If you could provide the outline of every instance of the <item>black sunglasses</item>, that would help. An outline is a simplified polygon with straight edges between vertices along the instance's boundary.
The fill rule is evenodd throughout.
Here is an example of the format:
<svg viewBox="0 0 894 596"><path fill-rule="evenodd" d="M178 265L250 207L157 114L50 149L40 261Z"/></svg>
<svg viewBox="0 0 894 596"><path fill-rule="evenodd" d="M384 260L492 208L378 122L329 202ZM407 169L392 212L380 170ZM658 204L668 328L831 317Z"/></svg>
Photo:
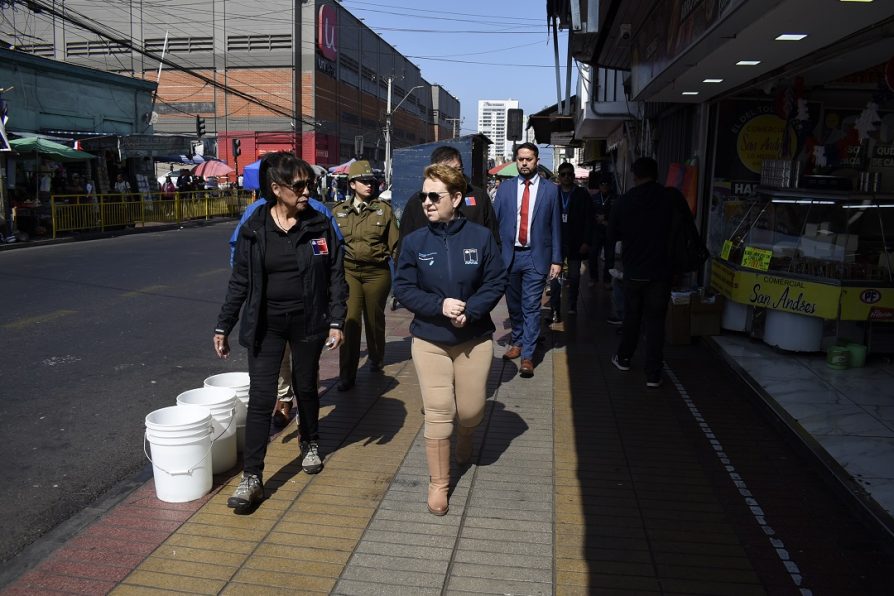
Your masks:
<svg viewBox="0 0 894 596"><path fill-rule="evenodd" d="M434 204L439 203L443 195L441 194L446 195L450 193L440 193L432 191L428 192L420 191L418 195L421 202L425 202L426 198L430 200Z"/></svg>
<svg viewBox="0 0 894 596"><path fill-rule="evenodd" d="M294 183L290 184L282 183L278 183L279 185L287 188L291 188L296 194L302 194L306 188L313 185L315 181L314 177L308 179L295 181Z"/></svg>
<svg viewBox="0 0 894 596"><path fill-rule="evenodd" d="M562 177L567 176L573 176L575 172L571 171L563 171L565 172L560 172L559 171L558 176Z"/></svg>

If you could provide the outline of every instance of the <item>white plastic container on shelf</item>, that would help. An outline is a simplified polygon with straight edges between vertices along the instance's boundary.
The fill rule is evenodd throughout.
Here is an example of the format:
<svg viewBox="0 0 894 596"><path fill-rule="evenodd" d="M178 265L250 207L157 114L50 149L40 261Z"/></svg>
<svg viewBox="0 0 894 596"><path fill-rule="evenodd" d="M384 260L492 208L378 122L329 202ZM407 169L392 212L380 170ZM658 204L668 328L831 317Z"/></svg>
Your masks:
<svg viewBox="0 0 894 596"><path fill-rule="evenodd" d="M824 322L822 318L776 310L768 309L765 316L764 333L763 341L767 344L787 351L804 352L820 352L824 326Z"/></svg>
<svg viewBox="0 0 894 596"><path fill-rule="evenodd" d="M204 387L217 387L230 388L235 391L237 400L235 418L237 451L242 452L244 445L244 436L249 395L250 378L248 372L230 372L213 375L204 380Z"/></svg>
<svg viewBox="0 0 894 596"><path fill-rule="evenodd" d="M750 331L751 323L752 307L738 303L728 299L724 302L721 320L721 328L732 331L746 332Z"/></svg>

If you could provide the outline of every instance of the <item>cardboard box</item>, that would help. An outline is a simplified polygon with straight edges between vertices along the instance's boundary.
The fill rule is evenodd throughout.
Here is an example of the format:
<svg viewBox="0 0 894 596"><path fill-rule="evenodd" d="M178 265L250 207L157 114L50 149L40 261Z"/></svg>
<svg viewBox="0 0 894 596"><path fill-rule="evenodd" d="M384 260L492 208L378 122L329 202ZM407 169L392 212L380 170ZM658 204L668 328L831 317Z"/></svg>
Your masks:
<svg viewBox="0 0 894 596"><path fill-rule="evenodd" d="M666 343L673 345L685 345L691 343L690 324L690 312L691 304L674 304L671 302L668 307L668 312L666 318Z"/></svg>
<svg viewBox="0 0 894 596"><path fill-rule="evenodd" d="M703 299L695 295L690 305L690 322L689 331L692 336L704 336L719 335L720 333L723 308L723 296L715 296L713 303L703 302Z"/></svg>

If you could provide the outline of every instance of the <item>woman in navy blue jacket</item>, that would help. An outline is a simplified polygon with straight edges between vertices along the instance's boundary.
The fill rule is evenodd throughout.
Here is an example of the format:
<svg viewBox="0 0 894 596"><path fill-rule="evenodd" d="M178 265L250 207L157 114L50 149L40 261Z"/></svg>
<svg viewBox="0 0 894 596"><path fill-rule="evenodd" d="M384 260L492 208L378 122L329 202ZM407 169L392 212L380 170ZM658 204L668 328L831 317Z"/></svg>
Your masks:
<svg viewBox="0 0 894 596"><path fill-rule="evenodd" d="M455 417L458 422L456 458L460 465L468 463L472 455L472 434L483 417L486 394L486 383L493 357L492 333L496 330L489 314L504 294L507 275L496 240L489 229L467 220L457 211L466 191L466 182L461 172L442 163L426 167L421 199L429 225L403 238L394 290L396 299L415 315L410 327L413 338L412 355L419 379L425 411L425 431L426 453L430 476L427 505L433 515L447 514L450 476L450 443Z"/></svg>

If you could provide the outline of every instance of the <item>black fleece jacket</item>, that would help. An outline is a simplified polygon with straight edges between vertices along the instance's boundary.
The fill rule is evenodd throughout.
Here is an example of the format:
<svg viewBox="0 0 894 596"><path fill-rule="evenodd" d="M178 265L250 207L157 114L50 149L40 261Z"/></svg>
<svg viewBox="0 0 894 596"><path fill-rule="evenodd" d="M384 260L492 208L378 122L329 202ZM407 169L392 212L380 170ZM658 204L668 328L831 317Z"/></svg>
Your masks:
<svg viewBox="0 0 894 596"><path fill-rule="evenodd" d="M302 275L305 325L308 335L325 332L330 328L342 329L346 315L347 286L343 269L344 249L342 241L336 236L326 216L309 208L300 218L300 227L295 248L300 271ZM270 203L258 208L240 228L239 238L236 245L235 259L224 304L221 308L215 333L229 335L239 318L239 311L243 310L239 338L239 343L248 349L257 349L261 340L259 323L265 309L266 275L264 269L264 256L266 245L266 221L269 216Z"/></svg>

